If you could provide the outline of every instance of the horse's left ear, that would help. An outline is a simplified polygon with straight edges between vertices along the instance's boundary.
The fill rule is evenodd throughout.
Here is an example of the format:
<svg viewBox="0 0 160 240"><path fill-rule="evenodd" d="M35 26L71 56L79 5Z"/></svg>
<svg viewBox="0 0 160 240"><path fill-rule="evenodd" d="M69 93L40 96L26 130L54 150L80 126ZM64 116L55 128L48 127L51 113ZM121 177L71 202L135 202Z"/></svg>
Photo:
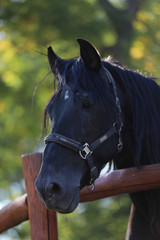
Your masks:
<svg viewBox="0 0 160 240"><path fill-rule="evenodd" d="M100 55L96 48L88 41L84 39L80 39L78 38L77 40L80 46L80 50L81 58L85 64L88 68L94 71L99 72L101 68L101 60Z"/></svg>
<svg viewBox="0 0 160 240"><path fill-rule="evenodd" d="M47 53L49 64L52 71L54 66L56 62L56 61L59 57L55 54L51 46L49 46L48 49L48 55Z"/></svg>

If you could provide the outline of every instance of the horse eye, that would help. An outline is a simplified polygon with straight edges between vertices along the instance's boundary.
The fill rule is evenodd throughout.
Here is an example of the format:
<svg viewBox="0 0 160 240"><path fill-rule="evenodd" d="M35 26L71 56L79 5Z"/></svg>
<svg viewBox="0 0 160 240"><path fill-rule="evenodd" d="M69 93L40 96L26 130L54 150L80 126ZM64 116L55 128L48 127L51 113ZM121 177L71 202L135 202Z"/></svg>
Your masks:
<svg viewBox="0 0 160 240"><path fill-rule="evenodd" d="M80 102L81 102L83 108L86 109L90 108L90 103L89 99L87 95L85 96L82 95L78 98L80 98Z"/></svg>
<svg viewBox="0 0 160 240"><path fill-rule="evenodd" d="M86 103L81 106L85 109L89 109L90 108L90 104L88 103Z"/></svg>
<svg viewBox="0 0 160 240"><path fill-rule="evenodd" d="M82 94L77 91L75 93L79 100L82 106L82 108L86 109L90 108L90 101L87 93L84 93Z"/></svg>

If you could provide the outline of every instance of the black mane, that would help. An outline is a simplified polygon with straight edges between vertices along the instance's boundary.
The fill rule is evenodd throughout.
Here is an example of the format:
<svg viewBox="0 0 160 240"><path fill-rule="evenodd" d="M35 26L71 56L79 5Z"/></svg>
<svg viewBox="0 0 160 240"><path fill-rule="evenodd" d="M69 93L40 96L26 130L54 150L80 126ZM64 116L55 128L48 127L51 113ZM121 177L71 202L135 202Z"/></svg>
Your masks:
<svg viewBox="0 0 160 240"><path fill-rule="evenodd" d="M159 153L160 139L159 135L160 127L160 88L152 78L145 77L139 73L111 64L107 62L104 62L105 67L110 71L115 80L120 86L123 92L123 97L122 108L125 108L126 115L125 117L125 124L128 132L129 130L133 139L131 149L132 147L132 154L134 157L134 166L156 163L160 162L159 161ZM123 107L123 101L126 104Z"/></svg>

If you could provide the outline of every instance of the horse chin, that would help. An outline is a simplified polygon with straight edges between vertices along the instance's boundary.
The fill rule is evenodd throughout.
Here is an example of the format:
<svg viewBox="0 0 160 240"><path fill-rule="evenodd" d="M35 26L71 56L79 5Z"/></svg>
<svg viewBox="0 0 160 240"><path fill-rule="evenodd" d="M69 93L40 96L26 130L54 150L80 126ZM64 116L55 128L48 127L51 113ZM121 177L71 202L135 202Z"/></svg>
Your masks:
<svg viewBox="0 0 160 240"><path fill-rule="evenodd" d="M69 200L71 201L64 201L66 200L58 202L57 204L55 203L53 198L50 198L46 199L45 204L46 208L49 210L58 212L62 214L66 214L71 213L75 210L79 203L80 196L80 192L76 192L76 194Z"/></svg>

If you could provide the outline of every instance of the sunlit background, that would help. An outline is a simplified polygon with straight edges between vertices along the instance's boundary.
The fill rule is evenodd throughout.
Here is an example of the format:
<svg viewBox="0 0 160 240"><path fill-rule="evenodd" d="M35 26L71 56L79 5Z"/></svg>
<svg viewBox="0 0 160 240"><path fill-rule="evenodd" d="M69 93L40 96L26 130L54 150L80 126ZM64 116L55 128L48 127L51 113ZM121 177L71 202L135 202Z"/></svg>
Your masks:
<svg viewBox="0 0 160 240"><path fill-rule="evenodd" d="M23 176L21 157L22 154L36 151L43 151L43 142L39 142L42 130L42 120L43 110L47 101L53 93L53 81L51 73L45 78L49 71L46 54L47 46L52 45L56 53L63 58L71 58L79 55L79 49L76 40L77 37L85 38L92 42L97 48L103 57L110 55L116 58L122 63L137 71L145 75L157 77L157 82L160 75L160 0L144 0L140 1L134 0L49 0L0 0L0 208L13 199L25 192L25 187ZM120 240L124 239L126 229L128 220L129 212L131 202L127 196L122 196L79 205L78 209L73 214L65 215L58 215L59 225L59 236L60 240L81 240L87 239L98 240L96 239ZM0 240L30 240L29 223L27 222L0 235Z"/></svg>

